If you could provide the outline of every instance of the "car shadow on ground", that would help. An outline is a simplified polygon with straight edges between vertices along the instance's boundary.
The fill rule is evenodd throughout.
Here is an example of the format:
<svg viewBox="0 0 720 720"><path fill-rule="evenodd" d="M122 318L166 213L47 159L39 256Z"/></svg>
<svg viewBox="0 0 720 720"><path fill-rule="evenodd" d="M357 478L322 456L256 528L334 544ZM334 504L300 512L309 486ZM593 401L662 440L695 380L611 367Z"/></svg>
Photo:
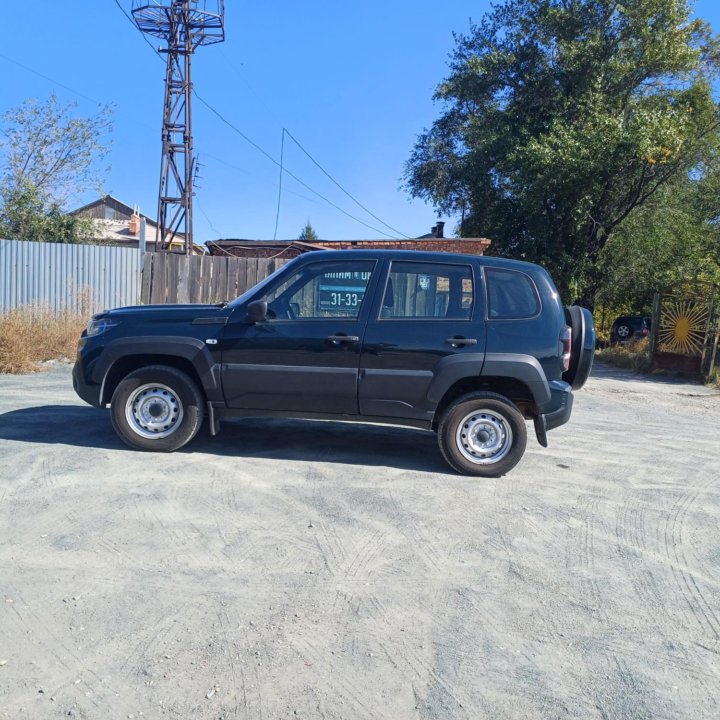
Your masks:
<svg viewBox="0 0 720 720"><path fill-rule="evenodd" d="M299 461L318 461L335 463L393 467L397 469L447 473L451 472L442 459L434 433L400 427L338 422L266 418L246 418L222 421L220 435L210 438L206 423L192 442L178 453L204 453L217 456L262 458ZM47 405L10 411L0 415L0 440L72 446L132 452L114 433L107 410L71 405Z"/></svg>

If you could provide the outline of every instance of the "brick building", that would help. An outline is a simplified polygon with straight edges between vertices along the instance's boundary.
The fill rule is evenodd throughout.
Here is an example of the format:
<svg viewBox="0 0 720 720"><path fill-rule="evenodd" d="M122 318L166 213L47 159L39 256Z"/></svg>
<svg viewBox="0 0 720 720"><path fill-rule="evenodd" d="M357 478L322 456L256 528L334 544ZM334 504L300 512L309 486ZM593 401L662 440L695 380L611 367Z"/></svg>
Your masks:
<svg viewBox="0 0 720 720"><path fill-rule="evenodd" d="M325 240L317 240L311 243L297 240L267 241L241 239L233 240L220 240L207 242L207 249L211 255L270 258L275 257L292 258L307 252L332 249L361 249L414 250L455 253L475 255L483 255L492 242L487 238L445 238L444 233L444 222L438 222L427 235L416 238L405 239Z"/></svg>

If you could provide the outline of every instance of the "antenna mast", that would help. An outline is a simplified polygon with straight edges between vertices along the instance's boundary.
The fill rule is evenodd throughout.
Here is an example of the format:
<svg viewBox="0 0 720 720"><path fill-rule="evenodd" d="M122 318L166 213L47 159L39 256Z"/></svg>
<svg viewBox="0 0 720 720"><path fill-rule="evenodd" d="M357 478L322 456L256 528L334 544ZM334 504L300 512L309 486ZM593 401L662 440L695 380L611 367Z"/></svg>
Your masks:
<svg viewBox="0 0 720 720"><path fill-rule="evenodd" d="M192 128L192 86L191 62L194 51L200 46L222 42L224 38L224 0L133 0L132 13L139 31L163 39L167 47L159 50L167 54L162 140L162 156L158 208L158 241L162 250L170 250L176 236L184 236L184 252L189 254L193 245L193 188L194 166Z"/></svg>

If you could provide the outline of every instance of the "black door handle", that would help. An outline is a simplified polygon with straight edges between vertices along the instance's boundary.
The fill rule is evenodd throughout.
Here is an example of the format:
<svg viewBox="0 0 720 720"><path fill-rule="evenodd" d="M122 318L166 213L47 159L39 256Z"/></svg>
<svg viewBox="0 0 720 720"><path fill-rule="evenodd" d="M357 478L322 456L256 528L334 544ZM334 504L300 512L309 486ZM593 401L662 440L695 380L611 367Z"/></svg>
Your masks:
<svg viewBox="0 0 720 720"><path fill-rule="evenodd" d="M359 336L341 335L332 335L327 337L327 340L335 344L339 344L344 342L353 343L359 342Z"/></svg>
<svg viewBox="0 0 720 720"><path fill-rule="evenodd" d="M446 342L450 344L455 347L462 345L477 345L477 339L458 337L446 339Z"/></svg>

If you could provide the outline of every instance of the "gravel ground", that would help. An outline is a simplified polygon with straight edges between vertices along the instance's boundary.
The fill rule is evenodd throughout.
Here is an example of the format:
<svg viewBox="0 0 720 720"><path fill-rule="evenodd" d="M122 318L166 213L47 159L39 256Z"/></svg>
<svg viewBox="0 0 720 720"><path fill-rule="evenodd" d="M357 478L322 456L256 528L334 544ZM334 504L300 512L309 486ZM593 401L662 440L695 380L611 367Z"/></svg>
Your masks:
<svg viewBox="0 0 720 720"><path fill-rule="evenodd" d="M446 471L432 434L399 428L301 421L245 420L225 423L217 439L202 433L186 450L170 455L143 454L124 448L112 432L108 412L84 406L72 391L69 367L31 376L0 376L0 718L190 718L206 720L293 718L357 719L720 718L720 393L696 385L647 379L600 367L577 398L571 424L552 432L548 450L531 441L525 459L508 477L489 481L461 477Z"/></svg>

